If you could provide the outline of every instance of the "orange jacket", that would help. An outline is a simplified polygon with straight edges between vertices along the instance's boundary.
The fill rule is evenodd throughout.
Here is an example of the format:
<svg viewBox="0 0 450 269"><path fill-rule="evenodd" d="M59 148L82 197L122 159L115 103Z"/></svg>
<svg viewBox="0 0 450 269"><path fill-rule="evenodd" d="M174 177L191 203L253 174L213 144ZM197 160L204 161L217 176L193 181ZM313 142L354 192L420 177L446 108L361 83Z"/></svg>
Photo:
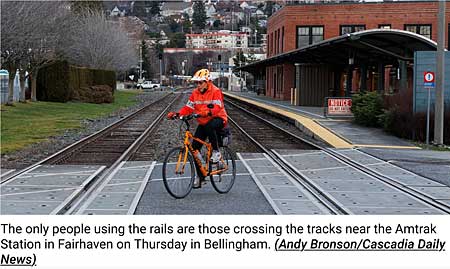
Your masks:
<svg viewBox="0 0 450 269"><path fill-rule="evenodd" d="M212 116L196 118L200 125L204 125L212 119L216 117L221 117L224 121L224 126L228 125L227 124L227 114L224 107L223 96L222 91L211 82L208 82L208 87L206 91L202 94L198 88L193 91L187 103L179 112L180 115L188 115L192 113L199 113L200 111L209 110L211 115ZM207 107L208 104L212 104L214 105L212 109Z"/></svg>

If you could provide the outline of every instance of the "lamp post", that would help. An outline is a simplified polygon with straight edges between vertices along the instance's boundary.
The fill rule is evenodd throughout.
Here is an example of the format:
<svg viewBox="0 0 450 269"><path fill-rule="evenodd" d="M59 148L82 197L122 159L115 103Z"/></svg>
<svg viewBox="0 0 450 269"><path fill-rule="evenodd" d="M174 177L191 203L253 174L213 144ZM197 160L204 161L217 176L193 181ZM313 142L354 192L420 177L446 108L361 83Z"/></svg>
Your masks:
<svg viewBox="0 0 450 269"><path fill-rule="evenodd" d="M211 73L211 71L212 67L211 69L212 63L210 58L209 58L207 63L208 69Z"/></svg>
<svg viewBox="0 0 450 269"><path fill-rule="evenodd" d="M222 90L222 61L221 54L218 55L219 69L220 67L219 74L219 86Z"/></svg>
<svg viewBox="0 0 450 269"><path fill-rule="evenodd" d="M140 63L139 68L139 79L142 83L142 72L143 74L142 69L143 60L142 57L142 44L140 47L140 56L139 65Z"/></svg>
<svg viewBox="0 0 450 269"><path fill-rule="evenodd" d="M162 87L162 53L159 53L158 58L159 58L160 66L160 84Z"/></svg>
<svg viewBox="0 0 450 269"><path fill-rule="evenodd" d="M182 61L182 71L183 79L182 77L183 85L184 86L185 86L185 82L186 82L184 77L185 75L185 66L187 61L186 59Z"/></svg>

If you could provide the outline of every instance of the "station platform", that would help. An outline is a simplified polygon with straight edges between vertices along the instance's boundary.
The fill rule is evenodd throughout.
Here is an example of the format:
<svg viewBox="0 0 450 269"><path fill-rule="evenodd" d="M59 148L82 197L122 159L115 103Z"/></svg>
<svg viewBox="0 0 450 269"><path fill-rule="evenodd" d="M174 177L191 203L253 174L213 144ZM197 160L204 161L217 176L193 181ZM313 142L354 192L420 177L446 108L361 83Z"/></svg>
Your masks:
<svg viewBox="0 0 450 269"><path fill-rule="evenodd" d="M379 148L402 149L420 149L420 148L402 139L390 135L377 128L370 128L354 124L351 119L331 119L324 117L324 107L315 107L293 106L288 101L276 100L269 97L250 92L229 92L223 91L225 96L233 97L274 112L295 120L297 126L308 135L317 139L321 140L335 148L353 148L357 147L364 148Z"/></svg>

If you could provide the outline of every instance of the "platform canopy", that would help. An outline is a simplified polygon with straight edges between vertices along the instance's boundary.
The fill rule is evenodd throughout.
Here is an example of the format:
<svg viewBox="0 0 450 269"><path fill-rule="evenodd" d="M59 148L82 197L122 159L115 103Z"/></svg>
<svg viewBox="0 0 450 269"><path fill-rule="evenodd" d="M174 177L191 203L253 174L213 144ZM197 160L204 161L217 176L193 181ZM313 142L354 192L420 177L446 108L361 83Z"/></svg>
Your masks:
<svg viewBox="0 0 450 269"><path fill-rule="evenodd" d="M372 29L343 35L325 40L291 51L268 58L264 60L252 63L235 69L254 73L261 72L261 68L268 66L285 63L319 63L340 65L357 64L362 63L369 64L381 62L387 64L395 63L397 60L412 61L414 56L414 51L435 51L437 48L437 43L423 36L407 31L391 29Z"/></svg>

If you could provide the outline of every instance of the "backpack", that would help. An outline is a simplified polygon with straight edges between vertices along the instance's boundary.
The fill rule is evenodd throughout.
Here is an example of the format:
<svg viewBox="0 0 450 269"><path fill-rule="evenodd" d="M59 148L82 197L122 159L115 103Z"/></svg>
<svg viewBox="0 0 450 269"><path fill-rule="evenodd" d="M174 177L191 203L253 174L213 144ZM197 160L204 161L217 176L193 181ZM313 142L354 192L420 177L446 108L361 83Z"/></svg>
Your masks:
<svg viewBox="0 0 450 269"><path fill-rule="evenodd" d="M232 139L231 128L228 126L225 127L219 131L217 133L219 137L218 138L219 145L220 147L229 146L231 143Z"/></svg>

